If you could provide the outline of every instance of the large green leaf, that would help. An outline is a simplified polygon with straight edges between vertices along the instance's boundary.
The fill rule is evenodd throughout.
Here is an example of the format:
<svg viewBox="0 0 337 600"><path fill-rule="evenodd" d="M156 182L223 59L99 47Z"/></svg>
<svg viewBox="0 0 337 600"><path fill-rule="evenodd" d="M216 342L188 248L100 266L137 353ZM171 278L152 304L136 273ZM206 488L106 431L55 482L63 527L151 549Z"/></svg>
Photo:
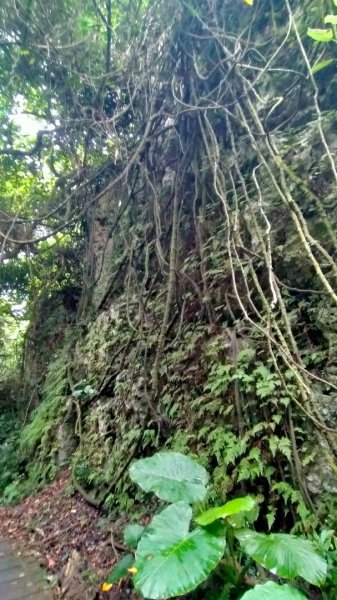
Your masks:
<svg viewBox="0 0 337 600"><path fill-rule="evenodd" d="M332 29L316 29L308 28L307 33L307 35L311 38L316 41L325 43L331 41L333 38L333 33Z"/></svg>
<svg viewBox="0 0 337 600"><path fill-rule="evenodd" d="M245 552L257 562L277 575L286 578L294 578L299 576L314 585L320 585L324 583L327 573L327 563L316 551L314 545L309 541L292 535L284 534L272 534L266 535L245 529L240 531L236 532L236 536Z"/></svg>
<svg viewBox="0 0 337 600"><path fill-rule="evenodd" d="M241 598L241 600L306 600L307 598L304 594L295 588L288 585L278 585L273 582L269 581L264 584L257 585L251 590L245 593Z"/></svg>
<svg viewBox="0 0 337 600"><path fill-rule="evenodd" d="M153 492L160 498L169 502L175 502L184 501L193 503L204 499L207 491L206 487L209 477L207 472L204 468L189 457L177 452L162 452L156 454L149 458L139 460L130 467L129 472L131 479L139 485L146 492Z"/></svg>
<svg viewBox="0 0 337 600"><path fill-rule="evenodd" d="M139 541L144 531L144 527L138 524L128 524L125 528L123 537L125 544L131 548L136 548Z"/></svg>
<svg viewBox="0 0 337 600"><path fill-rule="evenodd" d="M213 522L218 519L225 518L228 516L250 511L256 506L256 502L253 497L249 496L244 496L246 497L237 498L227 502L223 506L212 508L207 511L200 514L195 520L199 525L205 526Z"/></svg>
<svg viewBox="0 0 337 600"><path fill-rule="evenodd" d="M136 588L145 598L156 599L163 599L181 595L191 591L204 581L216 566L223 555L226 543L225 538L211 533L205 529L199 528L189 532L190 523L192 518L192 510L190 506L182 501L169 506L153 519L152 523L147 527L137 547L135 567L137 571L133 579Z"/></svg>

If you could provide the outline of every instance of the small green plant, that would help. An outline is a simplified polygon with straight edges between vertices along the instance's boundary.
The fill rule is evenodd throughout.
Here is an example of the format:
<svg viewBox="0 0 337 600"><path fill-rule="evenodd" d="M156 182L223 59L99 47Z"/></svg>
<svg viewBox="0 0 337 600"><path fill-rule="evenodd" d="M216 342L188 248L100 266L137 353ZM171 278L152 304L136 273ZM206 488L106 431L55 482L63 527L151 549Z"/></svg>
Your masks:
<svg viewBox="0 0 337 600"><path fill-rule="evenodd" d="M298 589L282 582L283 579L295 579L300 577L311 585L320 586L324 583L327 575L327 561L319 555L311 541L288 534L274 533L267 535L248 528L247 523L255 519L258 512L256 500L250 496L233 499L223 505L199 511L207 496L209 476L206 470L191 458L177 452L160 452L149 458L136 461L129 469L130 478L146 492L153 492L160 499L171 503L154 517L148 526L128 525L125 530L124 541L135 552L127 555L114 567L104 585L104 590L131 572L136 590L143 596L154 600L183 595L197 588L218 567L222 570L224 585L228 584L225 577L231 567L236 573L237 589L242 584L251 558L279 581L265 581L256 585L244 593L240 600L303 600L307 597ZM240 554L246 556L245 563L242 567L237 558ZM192 520L197 524L191 529Z"/></svg>
<svg viewBox="0 0 337 600"><path fill-rule="evenodd" d="M328 566L327 580L322 591L322 596L323 600L335 600L336 596L337 576L337 538L334 530L323 529L318 533L313 533L313 540L320 554L326 559Z"/></svg>
<svg viewBox="0 0 337 600"><path fill-rule="evenodd" d="M7 485L3 492L2 496L2 500L3 504L8 505L13 504L21 500L25 494L22 490L21 483L22 483L20 478L14 480L14 481Z"/></svg>
<svg viewBox="0 0 337 600"><path fill-rule="evenodd" d="M308 28L307 35L316 42L323 43L325 44L331 42L337 43L337 32L336 28L337 24L337 15L328 14L324 18L324 25L330 25L330 27L324 29L316 28ZM311 70L313 74L318 72L332 64L335 60L331 58L320 60L314 64ZM337 0L333 0L336 7L337 5Z"/></svg>

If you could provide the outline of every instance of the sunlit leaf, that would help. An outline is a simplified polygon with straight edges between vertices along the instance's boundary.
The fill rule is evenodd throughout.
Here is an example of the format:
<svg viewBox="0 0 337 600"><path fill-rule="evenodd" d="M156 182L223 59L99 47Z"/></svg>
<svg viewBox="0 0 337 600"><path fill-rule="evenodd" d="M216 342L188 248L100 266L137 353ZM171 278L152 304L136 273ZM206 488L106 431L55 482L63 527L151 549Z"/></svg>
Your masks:
<svg viewBox="0 0 337 600"><path fill-rule="evenodd" d="M324 583L327 573L327 562L317 553L313 544L307 540L287 534L263 534L247 529L236 532L236 536L240 543L243 550L257 562L278 576L292 579L299 576L314 585L320 585Z"/></svg>
<svg viewBox="0 0 337 600"><path fill-rule="evenodd" d="M253 589L246 592L241 598L241 600L306 600L307 597L301 592L295 588L288 585L278 585L273 582L269 581L264 584L260 584L256 585Z"/></svg>
<svg viewBox="0 0 337 600"><path fill-rule="evenodd" d="M325 43L331 41L333 38L333 30L331 29L316 29L308 28L307 33L307 35L311 38L316 41Z"/></svg>
<svg viewBox="0 0 337 600"><path fill-rule="evenodd" d="M230 515L233 515L244 512L247 512L251 510L255 507L256 503L255 499L250 496L246 496L241 498L237 498L228 502L222 506L213 508L199 515L195 520L199 525L205 526L213 522L218 519L225 518Z"/></svg>
<svg viewBox="0 0 337 600"><path fill-rule="evenodd" d="M327 24L337 25L337 15L326 15L324 19L324 23Z"/></svg>
<svg viewBox="0 0 337 600"><path fill-rule="evenodd" d="M327 67L334 62L333 59L328 59L320 61L313 66L311 70L312 74L314 74L322 70Z"/></svg>
<svg viewBox="0 0 337 600"><path fill-rule="evenodd" d="M254 0L244 0L245 3L250 6L253 6L254 2Z"/></svg>
<svg viewBox="0 0 337 600"><path fill-rule="evenodd" d="M224 537L201 528L189 531L190 524L192 517L192 510L190 506L182 501L168 507L155 517L144 533L137 547L135 568L138 570L133 579L136 589L146 598L155 599L164 599L188 593L205 580L216 566L222 557L224 552L226 541Z"/></svg>

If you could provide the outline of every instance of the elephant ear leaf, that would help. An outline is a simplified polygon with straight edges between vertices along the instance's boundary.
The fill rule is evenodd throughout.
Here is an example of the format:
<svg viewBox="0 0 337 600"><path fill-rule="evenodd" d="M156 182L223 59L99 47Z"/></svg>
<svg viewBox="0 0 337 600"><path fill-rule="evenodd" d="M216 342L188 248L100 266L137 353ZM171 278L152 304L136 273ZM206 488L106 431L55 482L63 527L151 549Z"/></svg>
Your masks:
<svg viewBox="0 0 337 600"><path fill-rule="evenodd" d="M288 585L278 585L275 583L270 581L263 584L256 585L252 590L250 590L241 597L241 600L307 600L307 597L301 592L295 588Z"/></svg>
<svg viewBox="0 0 337 600"><path fill-rule="evenodd" d="M181 501L192 503L200 501L205 498L207 492L208 472L191 458L178 452L160 452L150 457L136 461L129 469L130 478L142 488L145 492L153 492L161 499L173 503Z"/></svg>
<svg viewBox="0 0 337 600"><path fill-rule="evenodd" d="M137 548L133 581L137 591L144 597L155 600L170 598L188 593L205 580L217 565L223 555L226 542L224 537L210 532L202 528L197 528L191 531L189 529L192 516L192 510L190 506L182 501L169 506L154 518L143 534Z"/></svg>
<svg viewBox="0 0 337 600"><path fill-rule="evenodd" d="M262 534L246 529L236 532L236 536L240 543L243 550L258 563L275 574L280 577L292 579L296 577L301 577L311 584L319 586L323 584L326 578L327 572L327 563L316 551L315 547L310 541L288 534Z"/></svg>
<svg viewBox="0 0 337 600"><path fill-rule="evenodd" d="M225 504L221 506L209 509L205 512L201 513L195 520L199 525L205 526L210 524L219 519L224 519L229 516L236 515L244 512L248 512L252 510L256 506L256 502L254 498L250 496L244 496L246 497L237 498L229 501Z"/></svg>

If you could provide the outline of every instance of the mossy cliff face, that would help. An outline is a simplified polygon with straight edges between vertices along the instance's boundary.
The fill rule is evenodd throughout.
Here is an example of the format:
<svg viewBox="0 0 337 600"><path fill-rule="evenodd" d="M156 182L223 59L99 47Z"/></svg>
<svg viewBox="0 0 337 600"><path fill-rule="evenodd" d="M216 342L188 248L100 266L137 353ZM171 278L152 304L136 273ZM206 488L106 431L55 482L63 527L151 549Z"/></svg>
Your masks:
<svg viewBox="0 0 337 600"><path fill-rule="evenodd" d="M73 428L76 449L70 458L75 484L93 503L128 509L136 499L126 477L131 459L163 447L194 453L214 474L213 497L239 490L260 494L265 504L265 517L270 527L284 510L292 525L298 518L308 527L315 524L317 508L324 512L325 495L336 489L337 417L336 343L337 339L337 239L335 141L337 120L323 83L334 81L329 70L314 79L309 67L318 58L306 34L308 14L285 3L265 3L265 10L252 15L248 6L215 7L216 14L196 5L198 16L181 6L169 11L161 6L160 61L155 62L144 92L154 105L138 106L137 120L144 119L146 136L134 141L131 154L112 173L87 216L87 234L82 297L76 323L58 357L66 367L64 386L48 439L37 441L41 457L56 456L63 438L58 428L64 423ZM51 363L47 382L53 381L55 364ZM200 24L207 22L207 36Z"/></svg>

